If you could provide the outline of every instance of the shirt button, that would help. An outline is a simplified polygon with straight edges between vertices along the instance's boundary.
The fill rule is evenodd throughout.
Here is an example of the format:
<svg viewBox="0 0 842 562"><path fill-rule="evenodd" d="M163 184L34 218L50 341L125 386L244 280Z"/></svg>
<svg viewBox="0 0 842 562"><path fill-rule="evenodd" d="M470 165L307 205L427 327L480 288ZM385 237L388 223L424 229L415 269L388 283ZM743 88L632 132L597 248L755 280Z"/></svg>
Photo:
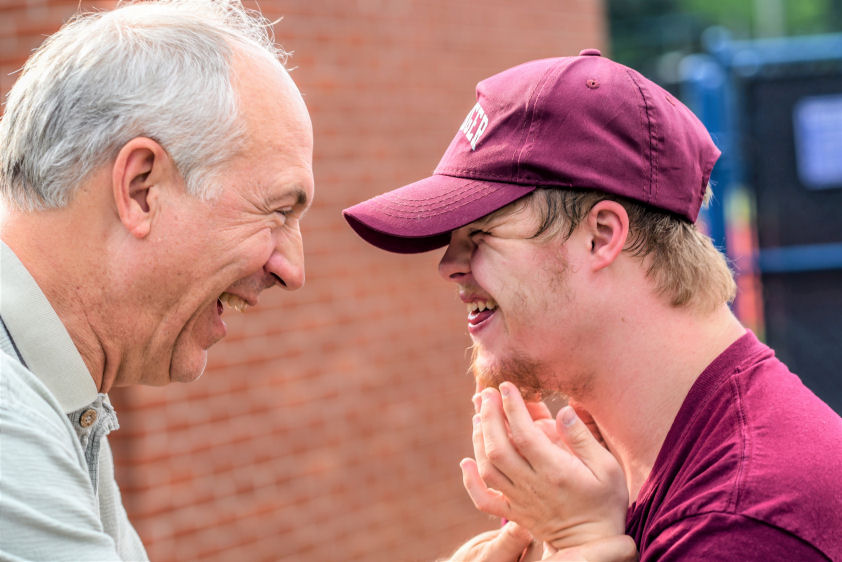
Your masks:
<svg viewBox="0 0 842 562"><path fill-rule="evenodd" d="M97 419L97 411L93 409L89 409L82 413L79 421L81 426L84 428L91 426Z"/></svg>

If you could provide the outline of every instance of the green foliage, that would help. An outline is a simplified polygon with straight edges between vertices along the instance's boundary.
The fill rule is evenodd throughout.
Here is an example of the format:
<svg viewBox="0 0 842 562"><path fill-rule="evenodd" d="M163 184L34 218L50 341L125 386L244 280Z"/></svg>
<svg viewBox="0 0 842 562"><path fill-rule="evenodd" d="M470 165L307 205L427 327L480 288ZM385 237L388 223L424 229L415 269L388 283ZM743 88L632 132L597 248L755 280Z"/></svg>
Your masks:
<svg viewBox="0 0 842 562"><path fill-rule="evenodd" d="M797 2L786 2L787 32L791 35L813 34L840 31L840 12L842 8L842 2L837 2L833 0L801 0Z"/></svg>
<svg viewBox="0 0 842 562"><path fill-rule="evenodd" d="M734 38L747 39L771 34L796 35L838 32L842 31L842 0L607 0L613 58L639 70L648 76L668 85L675 78L669 68L670 61L678 61L681 55L702 51L701 36L705 29L715 25L727 28ZM780 18L775 17L775 7L780 8Z"/></svg>

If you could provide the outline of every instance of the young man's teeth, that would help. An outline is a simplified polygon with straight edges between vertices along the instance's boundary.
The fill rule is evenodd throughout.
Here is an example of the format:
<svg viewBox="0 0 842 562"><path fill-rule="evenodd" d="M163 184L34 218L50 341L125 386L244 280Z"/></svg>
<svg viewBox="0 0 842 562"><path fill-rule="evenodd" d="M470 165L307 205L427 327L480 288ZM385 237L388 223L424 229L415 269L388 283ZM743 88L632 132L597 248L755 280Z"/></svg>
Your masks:
<svg viewBox="0 0 842 562"><path fill-rule="evenodd" d="M495 302L491 300L485 301L475 301L467 304L467 311L469 314L475 312L481 312L485 310L494 310L497 306Z"/></svg>
<svg viewBox="0 0 842 562"><path fill-rule="evenodd" d="M246 301L235 295L228 293L222 293L219 298L222 303L228 307L238 312L242 312L246 309L248 305Z"/></svg>

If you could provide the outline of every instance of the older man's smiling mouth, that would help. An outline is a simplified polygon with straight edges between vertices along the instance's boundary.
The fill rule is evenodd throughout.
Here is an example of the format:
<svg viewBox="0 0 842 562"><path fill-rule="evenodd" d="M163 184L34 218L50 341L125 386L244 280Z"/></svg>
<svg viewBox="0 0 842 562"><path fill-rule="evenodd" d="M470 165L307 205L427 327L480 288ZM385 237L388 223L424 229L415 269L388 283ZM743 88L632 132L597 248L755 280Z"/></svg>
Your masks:
<svg viewBox="0 0 842 562"><path fill-rule="evenodd" d="M221 315L223 305L237 312L242 312L251 305L246 300L236 295L224 291L218 298L218 311Z"/></svg>

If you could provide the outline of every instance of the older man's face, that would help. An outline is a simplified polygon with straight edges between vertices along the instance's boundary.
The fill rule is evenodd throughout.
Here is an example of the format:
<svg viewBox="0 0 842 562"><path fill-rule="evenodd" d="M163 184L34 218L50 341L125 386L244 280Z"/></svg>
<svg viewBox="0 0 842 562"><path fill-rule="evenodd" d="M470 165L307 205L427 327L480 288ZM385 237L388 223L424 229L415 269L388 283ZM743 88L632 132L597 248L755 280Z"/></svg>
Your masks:
<svg viewBox="0 0 842 562"><path fill-rule="evenodd" d="M247 133L244 147L214 180L221 190L211 201L204 201L185 194L166 219L172 242L160 259L169 265L160 285L161 297L169 302L150 342L149 372L141 382L152 384L193 380L202 374L206 363L207 349L226 335L226 327L222 319L224 308L239 310L257 304L259 293L276 285L292 291L303 286L305 277L302 240L299 222L313 198L312 149L312 126L301 96L286 72L263 61L240 59L235 65L241 109L246 121Z"/></svg>

